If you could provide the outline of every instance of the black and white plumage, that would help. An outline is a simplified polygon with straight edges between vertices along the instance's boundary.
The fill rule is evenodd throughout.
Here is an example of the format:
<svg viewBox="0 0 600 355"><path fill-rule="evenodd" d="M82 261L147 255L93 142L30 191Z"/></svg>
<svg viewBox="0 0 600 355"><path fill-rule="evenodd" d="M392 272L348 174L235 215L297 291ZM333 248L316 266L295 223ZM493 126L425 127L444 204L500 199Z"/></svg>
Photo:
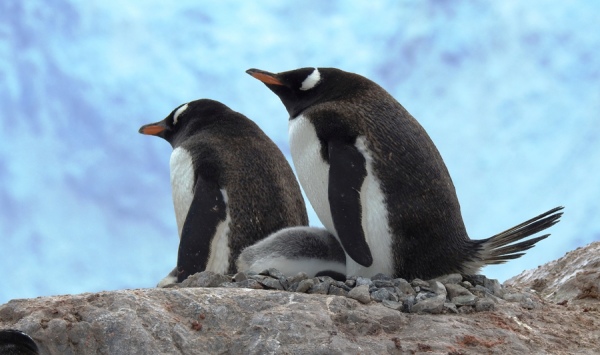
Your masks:
<svg viewBox="0 0 600 355"><path fill-rule="evenodd" d="M498 264L517 257L547 235L508 245L549 227L558 221L562 207L555 208L505 232L484 240L471 240L466 232L454 186L440 154L423 128L396 100L377 84L359 75L332 68L304 68L276 74L252 68L246 72L261 81L281 99L289 114L289 137L293 161L302 187L325 228L338 238L346 253L347 274L352 275L371 276L379 272L409 279L417 277L427 279L453 272L473 274L486 264Z"/></svg>
<svg viewBox="0 0 600 355"><path fill-rule="evenodd" d="M162 121L140 127L140 133L158 136L168 141L173 147L170 164L173 201L180 239L177 266L158 286L164 286L170 283L182 281L190 275L205 270L221 273L232 273L236 271L235 262L241 251L248 246L276 231L286 227L307 225L308 219L301 191L290 166L279 149L253 121L217 101L202 99L184 104L176 108Z"/></svg>
<svg viewBox="0 0 600 355"><path fill-rule="evenodd" d="M40 353L37 345L31 337L22 331L14 329L0 329L0 354L7 355L36 355Z"/></svg>
<svg viewBox="0 0 600 355"><path fill-rule="evenodd" d="M312 227L289 227L274 233L266 238L243 250L237 261L238 270L258 272L271 268L275 268L287 276L292 276L300 272L304 272L310 277L325 275L346 275L345 254L343 249L336 238L325 229Z"/></svg>

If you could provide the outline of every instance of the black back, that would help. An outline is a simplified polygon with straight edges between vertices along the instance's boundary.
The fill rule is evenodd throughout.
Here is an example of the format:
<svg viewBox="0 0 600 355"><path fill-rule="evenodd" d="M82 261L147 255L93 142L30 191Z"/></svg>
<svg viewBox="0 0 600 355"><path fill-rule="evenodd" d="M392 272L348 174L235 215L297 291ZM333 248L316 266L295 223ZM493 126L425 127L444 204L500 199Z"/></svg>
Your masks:
<svg viewBox="0 0 600 355"><path fill-rule="evenodd" d="M179 107L162 121L153 125L161 125L166 128L158 135L168 141L174 148L183 147L193 156L195 181L203 181L209 185L214 184L215 188L227 190L227 208L231 217L229 237L229 273L235 273L235 262L242 249L278 230L286 227L308 225L308 219L305 204L295 177L285 157L272 140L268 138L256 124L243 115L216 101L205 99L188 102L188 107L176 117ZM203 240L204 246L203 253L208 254L209 240Z"/></svg>

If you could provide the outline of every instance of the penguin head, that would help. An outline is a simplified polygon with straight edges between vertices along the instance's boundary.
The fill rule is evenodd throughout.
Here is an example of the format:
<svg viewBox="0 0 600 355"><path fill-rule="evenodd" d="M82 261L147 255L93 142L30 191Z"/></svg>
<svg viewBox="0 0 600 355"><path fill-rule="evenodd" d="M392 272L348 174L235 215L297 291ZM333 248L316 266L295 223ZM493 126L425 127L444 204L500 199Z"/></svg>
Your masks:
<svg viewBox="0 0 600 355"><path fill-rule="evenodd" d="M362 80L352 80L354 77L363 78L355 74L349 73L333 68L303 68L276 74L257 69L249 69L246 72L255 78L261 81L280 98L285 107L292 118L297 116L313 104L334 100L353 90Z"/></svg>
<svg viewBox="0 0 600 355"><path fill-rule="evenodd" d="M221 103L213 100L205 99L200 99L183 104L174 109L166 118L158 122L144 125L138 131L143 134L158 136L168 141L174 147L179 146L177 144L194 133L203 129L213 124L227 119L230 115L226 115L227 111L231 111L228 107Z"/></svg>

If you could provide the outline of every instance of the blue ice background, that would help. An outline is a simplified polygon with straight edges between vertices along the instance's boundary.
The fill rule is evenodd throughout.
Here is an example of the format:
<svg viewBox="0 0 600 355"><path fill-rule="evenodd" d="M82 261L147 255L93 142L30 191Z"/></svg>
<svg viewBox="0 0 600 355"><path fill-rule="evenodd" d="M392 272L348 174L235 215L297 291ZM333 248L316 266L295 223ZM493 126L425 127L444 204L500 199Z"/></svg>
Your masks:
<svg viewBox="0 0 600 355"><path fill-rule="evenodd" d="M277 97L243 71L253 67L275 72L310 66L332 66L367 76L387 89L422 123L440 150L453 177L469 234L476 239L488 237L557 205L567 206L562 222L551 229L553 235L516 261L484 269L484 274L502 280L561 256L566 252L600 238L600 139L600 2L587 1L295 1L115 1L5 0L0 3L0 220L0 303L16 298L154 286L175 265L178 241L170 193L168 164L171 148L165 141L136 133L140 125L162 119L178 104L202 97L216 99L254 119L288 156L287 114ZM311 223L321 225L311 210Z"/></svg>

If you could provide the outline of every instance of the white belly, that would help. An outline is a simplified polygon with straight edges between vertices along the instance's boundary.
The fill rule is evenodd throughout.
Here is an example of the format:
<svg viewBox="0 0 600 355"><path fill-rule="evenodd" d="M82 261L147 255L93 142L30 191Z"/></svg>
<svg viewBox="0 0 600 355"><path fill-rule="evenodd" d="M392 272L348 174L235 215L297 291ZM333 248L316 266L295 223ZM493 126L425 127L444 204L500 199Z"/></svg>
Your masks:
<svg viewBox="0 0 600 355"><path fill-rule="evenodd" d="M170 178L172 189L172 194L175 213L178 230L178 234L180 238L183 226L190 206L193 199L194 173L192 158L188 151L180 147L173 149L170 160Z"/></svg>
<svg viewBox="0 0 600 355"><path fill-rule="evenodd" d="M322 159L320 151L320 143L313 125L306 117L301 115L296 118L289 121L289 136L292 159L301 185L308 199L324 227L334 235L337 236L333 223L329 205L328 192L329 164Z"/></svg>
<svg viewBox="0 0 600 355"><path fill-rule="evenodd" d="M374 175L373 160L366 144L366 139L362 136L357 138L356 147L365 156L367 174L360 191L361 199L362 217L361 224L373 258L373 264L367 268L357 263L346 254L346 274L353 276L372 276L378 273L393 274L393 263L391 245L392 237L389 226L387 208L379 179ZM328 192L329 164L322 159L320 152L320 143L313 125L306 117L301 115L289 122L289 135L292 158L300 183L317 215L325 228L335 236L339 238L333 224L329 203Z"/></svg>

